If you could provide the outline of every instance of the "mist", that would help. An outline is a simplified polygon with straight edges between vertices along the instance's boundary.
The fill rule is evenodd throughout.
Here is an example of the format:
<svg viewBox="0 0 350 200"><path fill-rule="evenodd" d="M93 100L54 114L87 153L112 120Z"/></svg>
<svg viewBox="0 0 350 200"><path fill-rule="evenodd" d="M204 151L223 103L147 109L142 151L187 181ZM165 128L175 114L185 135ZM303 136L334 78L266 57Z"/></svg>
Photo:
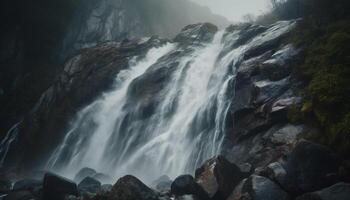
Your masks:
<svg viewBox="0 0 350 200"><path fill-rule="evenodd" d="M236 22L241 21L243 16L247 14L250 14L259 15L265 12L269 9L269 0L243 0L245 1L239 0L190 0L198 4L209 7L213 13L218 14L225 17L229 20L233 22Z"/></svg>

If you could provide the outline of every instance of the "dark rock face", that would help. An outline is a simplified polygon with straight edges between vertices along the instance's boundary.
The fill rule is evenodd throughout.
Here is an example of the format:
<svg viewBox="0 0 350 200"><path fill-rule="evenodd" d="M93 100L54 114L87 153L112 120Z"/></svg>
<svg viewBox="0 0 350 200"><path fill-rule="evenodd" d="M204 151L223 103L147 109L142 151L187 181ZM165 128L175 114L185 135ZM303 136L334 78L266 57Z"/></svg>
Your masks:
<svg viewBox="0 0 350 200"><path fill-rule="evenodd" d="M81 191L92 193L97 193L101 188L101 183L98 181L90 177L87 177L83 179L78 185L78 189Z"/></svg>
<svg viewBox="0 0 350 200"><path fill-rule="evenodd" d="M311 192L331 185L337 182L337 175L341 160L337 156L334 152L324 146L317 144L312 143L308 141L300 141L297 145L291 154L290 154L285 167L287 174L285 178L282 183L283 187L296 194L307 192Z"/></svg>
<svg viewBox="0 0 350 200"><path fill-rule="evenodd" d="M191 175L183 175L178 177L173 181L173 182L171 186L171 193L175 195L176 196L193 195L197 198L204 200L210 199L208 195L204 189L199 185Z"/></svg>
<svg viewBox="0 0 350 200"><path fill-rule="evenodd" d="M338 183L332 186L316 192L305 194L295 199L298 200L345 200L349 199L350 195L350 184L346 183Z"/></svg>
<svg viewBox="0 0 350 200"><path fill-rule="evenodd" d="M201 168L197 169L195 177L196 181L208 194L210 198L219 199L226 199L230 195L233 190L243 179L248 177L249 173L243 173L238 166L231 163L221 156L219 156L205 162Z"/></svg>
<svg viewBox="0 0 350 200"><path fill-rule="evenodd" d="M244 180L233 192L227 200L239 200L243 199L258 200L289 200L290 198L288 194L280 188L280 187L270 180L266 178L259 176L254 175Z"/></svg>
<svg viewBox="0 0 350 200"><path fill-rule="evenodd" d="M60 200L64 199L65 196L71 195L78 196L78 192L77 185L73 182L69 180L62 177L56 176L58 175L50 174L49 173L45 175L43 186L43 200Z"/></svg>
<svg viewBox="0 0 350 200"><path fill-rule="evenodd" d="M75 175L74 180L75 182L79 183L84 179L87 177L92 177L96 175L97 173L94 169L88 168L83 168Z"/></svg>
<svg viewBox="0 0 350 200"><path fill-rule="evenodd" d="M107 198L107 200L116 200L114 199L123 200L157 200L158 196L157 195L154 191L149 188L139 180L132 176L128 175L119 179L115 185L113 187Z"/></svg>

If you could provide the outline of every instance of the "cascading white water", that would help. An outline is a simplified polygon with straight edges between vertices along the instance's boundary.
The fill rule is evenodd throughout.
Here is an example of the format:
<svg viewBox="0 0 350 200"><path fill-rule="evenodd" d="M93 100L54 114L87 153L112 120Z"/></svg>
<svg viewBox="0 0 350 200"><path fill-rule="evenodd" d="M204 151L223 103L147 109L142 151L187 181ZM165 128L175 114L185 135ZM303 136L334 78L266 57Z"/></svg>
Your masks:
<svg viewBox="0 0 350 200"><path fill-rule="evenodd" d="M73 177L82 167L89 167L110 175L115 178L128 174L133 174L147 183L164 174L173 178L184 173L191 173L205 160L220 153L222 143L225 133L226 118L234 91L230 89L235 77L235 66L241 59L245 51L254 46L259 45L266 40L270 40L285 32L291 27L291 23L284 23L272 28L241 47L227 51L226 39L223 30L216 34L212 42L194 47L191 52L176 59L177 65L163 89L157 95L154 112L146 119L139 119L138 102L132 105L129 93L135 82L152 72L152 68L156 65L161 65L164 60L171 60L171 53L178 50L177 44L169 43L159 48L152 48L142 60L132 59L130 68L119 73L116 78L114 90L104 94L97 100L78 113L77 119L73 123L62 144L56 150L48 163L48 167L67 177ZM233 33L230 42L235 41L235 33ZM140 103L145 100L141 98Z"/></svg>

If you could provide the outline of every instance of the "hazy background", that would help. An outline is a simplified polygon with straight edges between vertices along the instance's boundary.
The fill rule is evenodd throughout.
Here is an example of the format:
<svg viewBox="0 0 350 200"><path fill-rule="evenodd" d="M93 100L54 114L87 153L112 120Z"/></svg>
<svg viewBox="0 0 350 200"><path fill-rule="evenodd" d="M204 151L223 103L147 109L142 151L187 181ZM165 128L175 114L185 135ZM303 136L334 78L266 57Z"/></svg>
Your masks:
<svg viewBox="0 0 350 200"><path fill-rule="evenodd" d="M268 10L269 6L269 0L190 0L204 6L208 6L215 14L219 14L225 17L229 20L234 22L241 21L243 16L246 14L251 14L258 15L262 13L267 10Z"/></svg>

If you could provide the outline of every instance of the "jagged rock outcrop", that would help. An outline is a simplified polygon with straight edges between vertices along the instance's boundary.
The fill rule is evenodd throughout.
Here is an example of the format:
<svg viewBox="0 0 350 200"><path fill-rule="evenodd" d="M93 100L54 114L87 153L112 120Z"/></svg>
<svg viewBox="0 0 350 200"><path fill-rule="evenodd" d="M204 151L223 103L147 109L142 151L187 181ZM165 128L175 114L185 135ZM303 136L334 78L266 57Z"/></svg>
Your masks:
<svg viewBox="0 0 350 200"><path fill-rule="evenodd" d="M120 178L117 182L113 187L111 191L107 196L107 200L113 200L117 199L122 200L156 200L158 199L158 195L153 190L149 188L139 180L135 177L128 175L127 176Z"/></svg>
<svg viewBox="0 0 350 200"><path fill-rule="evenodd" d="M206 161L201 167L196 170L195 177L196 181L208 194L210 198L219 199L226 199L230 195L233 190L243 179L248 177L249 173L242 172L240 168L234 164L231 163L221 156L219 156Z"/></svg>

